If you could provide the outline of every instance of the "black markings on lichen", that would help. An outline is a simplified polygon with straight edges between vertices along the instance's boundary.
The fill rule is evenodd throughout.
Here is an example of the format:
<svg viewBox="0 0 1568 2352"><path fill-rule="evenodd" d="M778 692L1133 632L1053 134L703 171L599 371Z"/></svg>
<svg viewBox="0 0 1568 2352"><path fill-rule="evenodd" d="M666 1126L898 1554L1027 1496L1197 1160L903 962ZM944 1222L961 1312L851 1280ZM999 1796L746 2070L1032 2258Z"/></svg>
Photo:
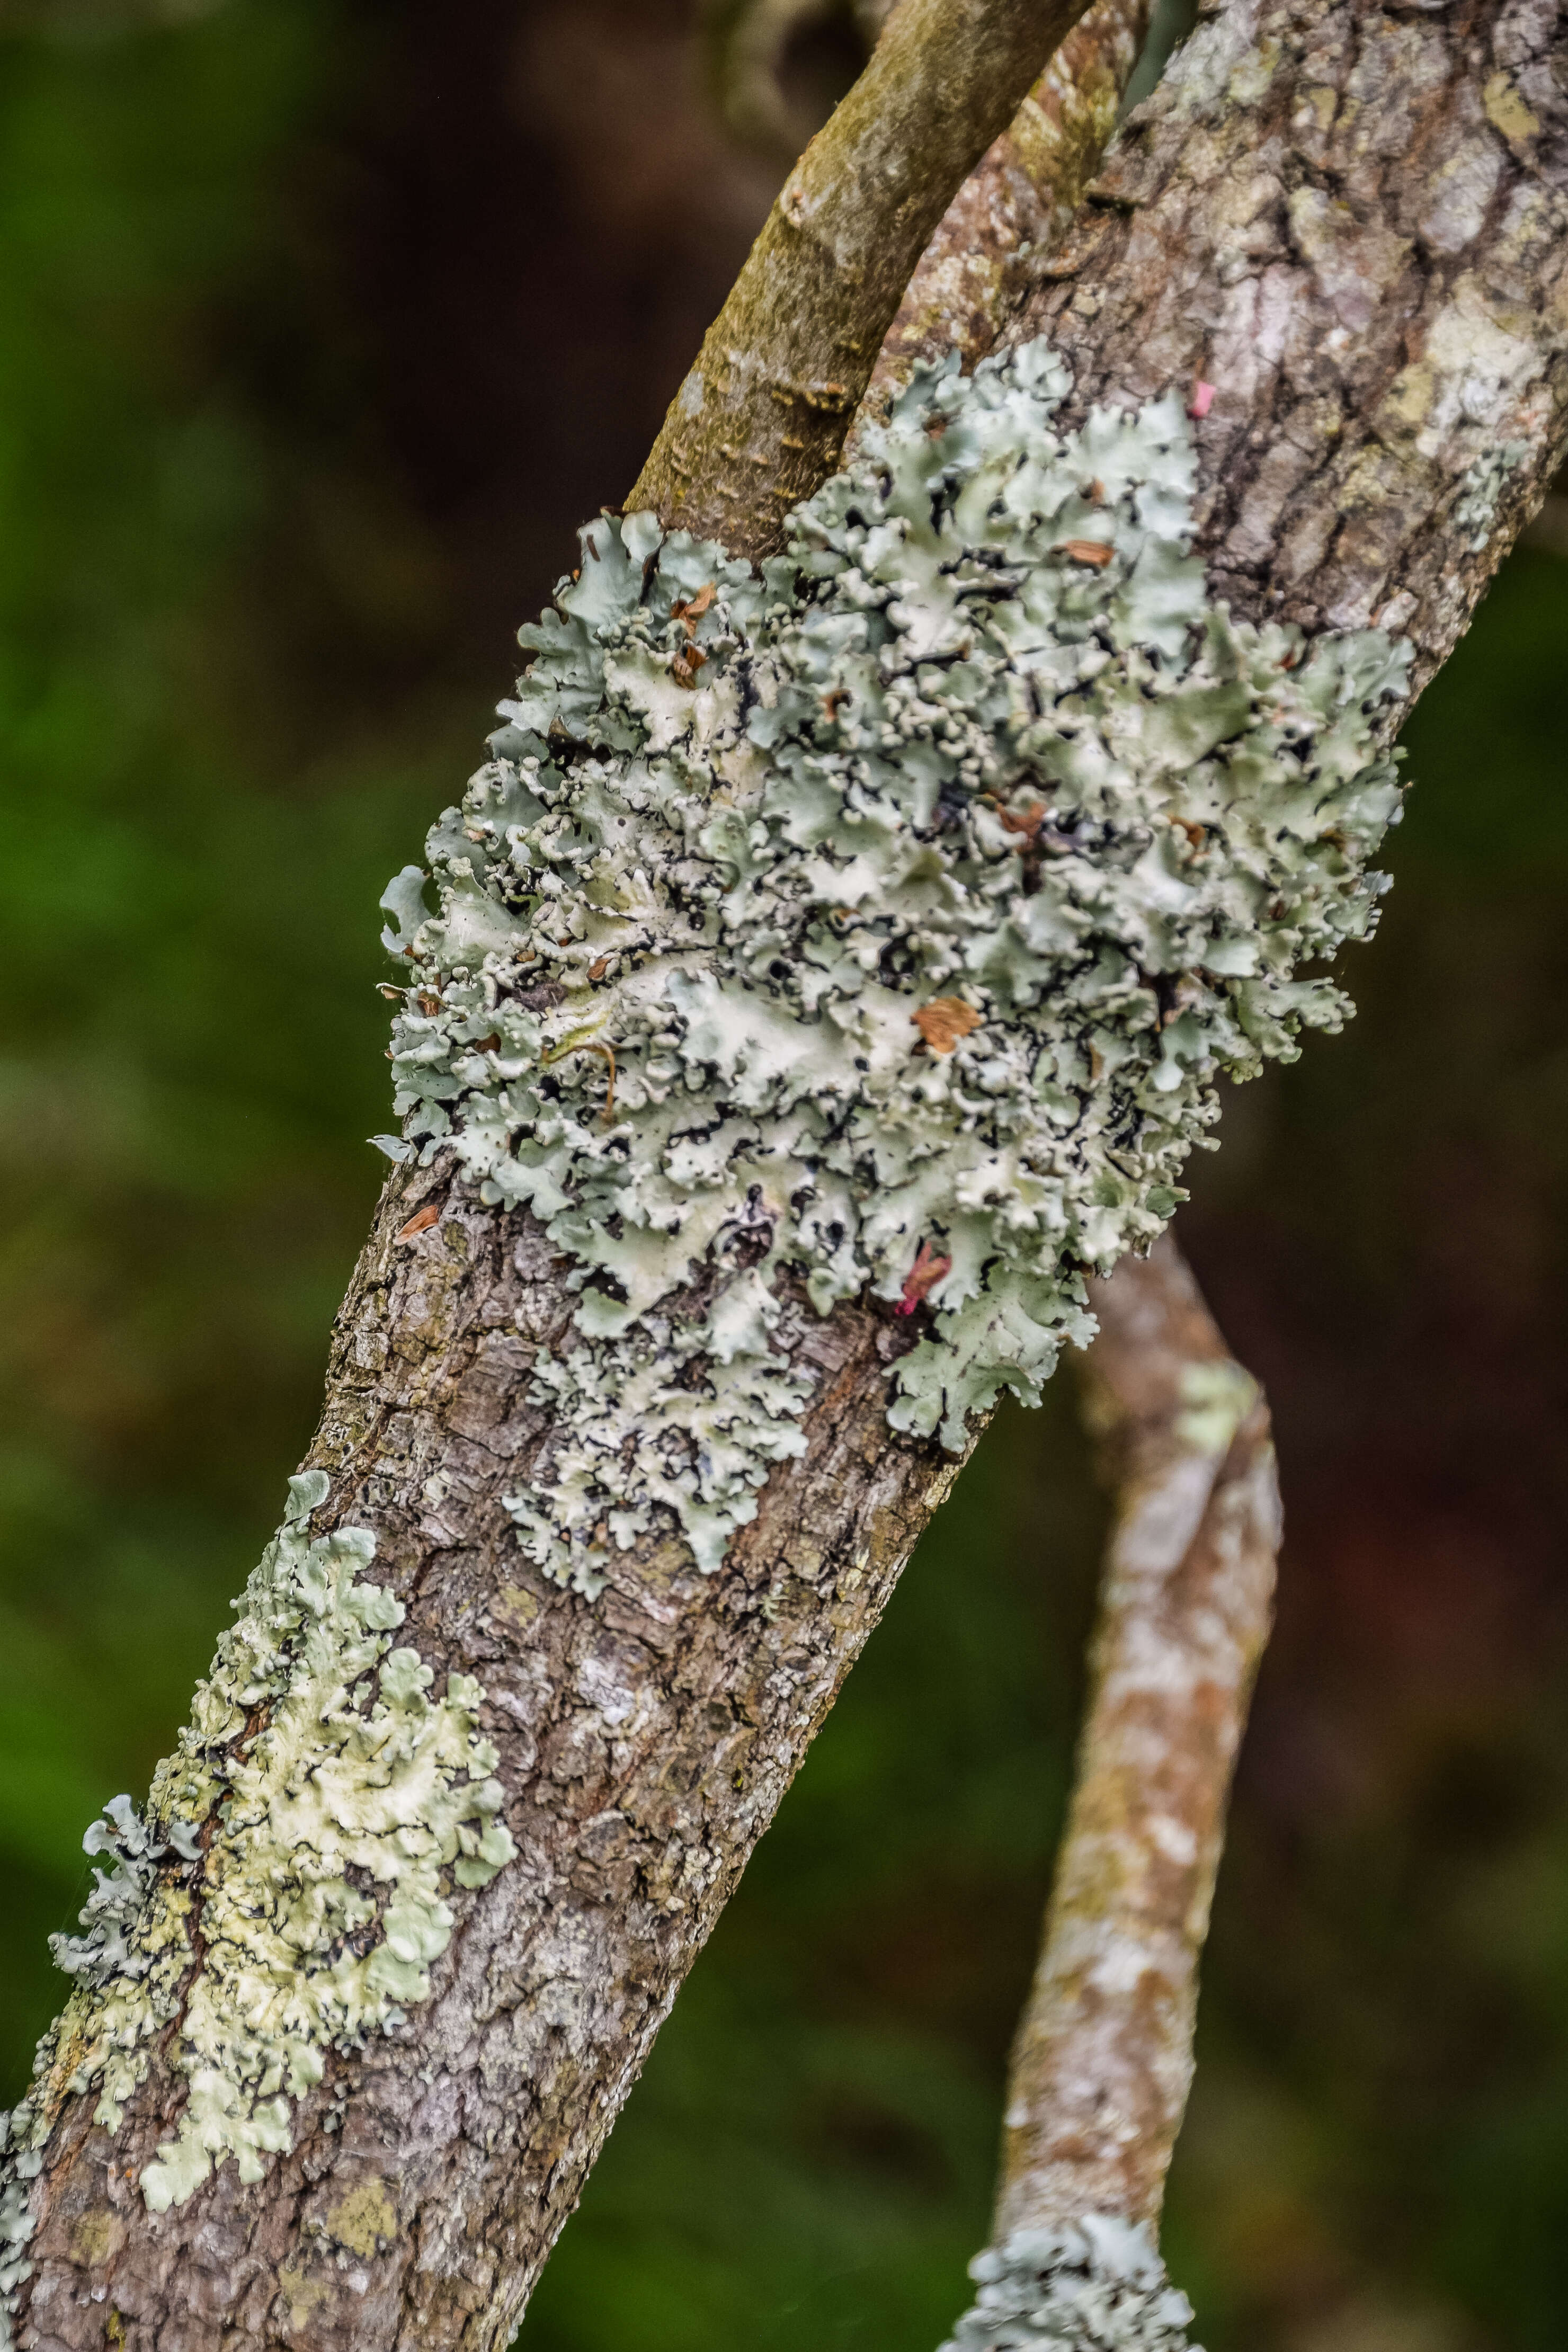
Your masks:
<svg viewBox="0 0 1568 2352"><path fill-rule="evenodd" d="M1215 1080L1292 1054L1302 1025L1337 1026L1346 1000L1297 968L1367 932L1382 885L1366 862L1398 806L1393 767L1377 753L1378 706L1403 691L1410 650L1377 631L1316 636L1233 623L1188 550L1196 463L1181 396L1053 432L1067 372L1039 343L958 376L925 370L846 472L795 512L787 551L757 572L642 514L588 526L581 572L521 641L534 656L485 767L429 836L437 912L411 867L385 895L410 985L394 1029L401 1157L450 1149L488 1202L529 1205L577 1269L576 1335L535 1373L556 1431L534 1486L510 1499L527 1550L554 1576L596 1591L621 1545L674 1525L711 1570L775 1461L798 1451L812 1381L791 1365L801 1313L863 1295L931 1318L898 1366L889 1421L960 1447L967 1417L1007 1388L1034 1402L1064 1339L1088 1336L1080 1275L1152 1238L1175 1206L1184 1157L1215 1115ZM933 1042L914 1017L936 1002L973 1015Z"/></svg>

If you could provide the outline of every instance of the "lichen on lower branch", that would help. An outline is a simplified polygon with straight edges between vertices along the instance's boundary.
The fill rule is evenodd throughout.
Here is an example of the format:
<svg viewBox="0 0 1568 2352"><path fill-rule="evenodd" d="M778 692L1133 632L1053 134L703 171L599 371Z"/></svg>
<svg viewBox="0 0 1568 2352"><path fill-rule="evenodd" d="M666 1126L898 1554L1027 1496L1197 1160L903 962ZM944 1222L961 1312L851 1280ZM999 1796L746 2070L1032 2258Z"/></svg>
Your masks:
<svg viewBox="0 0 1568 2352"><path fill-rule="evenodd" d="M249 1582L174 1755L158 1769L144 1813L119 1797L83 1843L100 1861L77 1937L53 1938L57 1958L78 1988L41 2053L37 2082L11 2123L11 2182L0 2184L0 2235L26 2244L17 2186L52 2107L66 2092L97 2093L96 2120L113 2130L159 2040L187 2089L178 2125L141 2176L144 2198L154 2212L182 2201L231 2154L244 2180L259 2179L270 2156L291 2146L290 2103L321 2079L328 2052L351 2050L401 2025L406 2006L428 1996L430 1967L451 1939L451 1887L484 1885L512 1855L493 1748L477 1727L485 1693L474 1679L453 1672L437 1698L433 1668L392 1639L405 1612L393 1593L363 1577L376 1550L369 1530L350 1527L311 1538L308 1522L329 1493L324 1474L294 1477L287 1517Z"/></svg>
<svg viewBox="0 0 1568 2352"><path fill-rule="evenodd" d="M1298 971L1368 931L1383 884L1367 862L1400 800L1379 711L1405 688L1410 648L1376 630L1317 635L1233 620L1189 550L1197 458L1180 395L1056 428L1068 374L1043 341L977 368L921 371L846 471L794 512L785 552L756 571L640 513L585 529L582 565L522 642L533 656L485 765L429 836L430 877L407 867L384 898L408 982L393 1030L402 1158L451 1151L487 1202L529 1205L574 1266L575 1332L535 1373L555 1432L531 1487L510 1499L526 1549L550 1573L590 1593L638 1536L679 1528L703 1570L717 1567L773 1463L803 1448L802 1320L864 1294L923 1321L898 1368L889 1420L958 1449L968 1416L1007 1388L1034 1402L1064 1339L1089 1336L1081 1277L1156 1234L1177 1203L1183 1160L1215 1115L1215 1076L1247 1076L1347 1010L1338 988Z"/></svg>
<svg viewBox="0 0 1568 2352"><path fill-rule="evenodd" d="M1187 2325L1194 2315L1185 2296L1172 2286L1145 2229L1117 2217L1096 2214L1056 2229L1016 2231L1000 2248L988 2249L969 2266L979 2294L940 2352L1030 2352L1030 2347L1048 2347L1048 2352L1188 2352Z"/></svg>

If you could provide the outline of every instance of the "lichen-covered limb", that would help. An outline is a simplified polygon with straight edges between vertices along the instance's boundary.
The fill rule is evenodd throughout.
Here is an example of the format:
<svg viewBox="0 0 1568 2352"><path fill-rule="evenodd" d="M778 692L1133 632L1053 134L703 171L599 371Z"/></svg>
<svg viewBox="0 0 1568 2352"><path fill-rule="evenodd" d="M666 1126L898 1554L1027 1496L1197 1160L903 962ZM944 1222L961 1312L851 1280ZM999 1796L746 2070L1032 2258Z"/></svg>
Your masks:
<svg viewBox="0 0 1568 2352"><path fill-rule="evenodd" d="M1254 1676L1269 1624L1280 1517L1268 1411L1256 1384L1231 1358L1175 1245L1168 1238L1092 1288L1101 1332L1082 1361L1086 1422L1102 1447L1115 1495L1077 1781L1057 1868L1042 1957L1012 2053L995 2234L1108 2212L1152 2224L1188 2090L1198 1967L1222 1845L1226 1799Z"/></svg>
<svg viewBox="0 0 1568 2352"><path fill-rule="evenodd" d="M504 2336L677 1990L952 1467L932 1441L888 1432L890 1362L920 1318L850 1302L795 1326L796 1366L816 1376L802 1454L778 1465L714 1576L700 1577L679 1541L640 1540L596 1603L559 1588L522 1556L504 1496L528 1482L546 1430L531 1394L536 1360L564 1339L581 1294L527 1213L484 1207L443 1162L393 1177L340 1324L313 1464L332 1480L318 1527L366 1527L376 1538L372 1576L404 1609L398 1639L436 1672L477 1681L517 1856L482 1889L452 1888L453 1932L399 2035L325 2055L322 2082L291 2104L289 2147L248 2186L232 2160L164 2214L149 2213L140 2179L184 2112L188 2084L157 2052L112 2131L57 2075L47 2088L44 2137L0 2198L0 2243L25 2352L100 2352L113 2315L131 2352L309 2345L314 2352L486 2352ZM1320 631L1394 607L1424 677L1440 660L1555 463L1566 394L1562 89L1568 43L1556 10L1480 6L1462 16L1314 2L1274 16L1246 4L1198 30L1137 122L1059 268L1096 257L1041 290L1042 321L1070 351L1080 404L1140 403L1203 379L1217 388L1197 428L1201 508L1194 550L1254 624L1282 609Z"/></svg>
<svg viewBox="0 0 1568 2352"><path fill-rule="evenodd" d="M1458 14L1317 0L1289 6L1237 0L1205 8L1160 91L1135 111L1069 236L1010 330L1021 341L1046 331L1077 368L1076 404L1144 399L1154 385L1199 384L1200 538L1215 586L1241 615L1293 617L1310 629L1358 627L1373 619L1413 640L1418 690L1451 650L1501 551L1537 509L1561 457L1568 389L1568 107L1563 89L1568 25L1559 0L1494 0Z"/></svg>
<svg viewBox="0 0 1568 2352"><path fill-rule="evenodd" d="M1167 2280L1155 2246L1164 2181L1189 2087L1199 1959L1208 1924L1232 1770L1270 1616L1280 1517L1268 1415L1258 1386L1229 1354L1173 1242L1166 1235L1144 1260L1130 1259L1091 1289L1101 1332L1082 1360L1085 1417L1115 1493L1077 1780L1047 1915L1044 1948L1011 2055L993 2244L971 2265L979 2293L942 2352L989 2352L1037 2344L1064 2352L1187 2352L1190 2306Z"/></svg>
<svg viewBox="0 0 1568 2352"><path fill-rule="evenodd" d="M957 349L968 367L992 349L1002 325L1037 281L1043 260L1065 233L1111 138L1123 91L1148 34L1150 0L1097 0L1062 41L1009 125L993 142L944 215L918 264L882 349L848 444L851 452L867 418L879 416L918 362Z"/></svg>
<svg viewBox="0 0 1568 2352"><path fill-rule="evenodd" d="M858 80L791 173L676 400L626 504L752 558L770 553L780 544L786 512L830 472L912 271L955 190L1010 119L1054 47L1082 13L1084 0L902 0Z"/></svg>

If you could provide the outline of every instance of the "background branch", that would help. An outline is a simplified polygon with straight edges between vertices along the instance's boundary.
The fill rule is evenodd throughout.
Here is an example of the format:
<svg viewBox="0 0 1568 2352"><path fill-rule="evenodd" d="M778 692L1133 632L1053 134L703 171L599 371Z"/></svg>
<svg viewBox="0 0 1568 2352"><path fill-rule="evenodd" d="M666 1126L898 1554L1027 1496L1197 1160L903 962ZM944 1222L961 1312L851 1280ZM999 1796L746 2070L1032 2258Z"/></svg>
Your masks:
<svg viewBox="0 0 1568 2352"><path fill-rule="evenodd" d="M1057 1865L1043 1951L1010 2063L994 2236L1104 2212L1154 2225L1190 2084L1199 1959L1208 1926L1232 1772L1269 1622L1280 1518L1268 1411L1256 1384L1232 1358L1175 1246L1167 1237L1090 1288L1101 1331L1083 1360L1084 1413L1115 1485L1115 1505L1091 1658L1091 1687L1071 1806Z"/></svg>

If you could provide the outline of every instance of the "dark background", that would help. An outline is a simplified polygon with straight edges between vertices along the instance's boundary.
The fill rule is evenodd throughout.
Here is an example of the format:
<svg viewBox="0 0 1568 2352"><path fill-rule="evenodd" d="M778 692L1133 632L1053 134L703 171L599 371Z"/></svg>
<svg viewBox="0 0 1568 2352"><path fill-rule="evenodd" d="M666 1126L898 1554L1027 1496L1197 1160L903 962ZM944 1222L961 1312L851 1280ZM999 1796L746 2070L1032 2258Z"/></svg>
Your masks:
<svg viewBox="0 0 1568 2352"><path fill-rule="evenodd" d="M235 0L212 7L12 4L0 17L0 888L5 940L0 1078L0 2064L15 2090L60 1990L43 1946L85 1890L79 1834L108 1795L145 1789L312 1425L330 1319L368 1219L388 1109L375 898L467 772L514 659L510 637L573 556L572 526L624 491L768 202L775 166L737 154L705 105L681 0ZM1172 2183L1166 2249L1217 2352L1561 2352L1568 2298L1568 1682L1563 1240L1568 1154L1568 809L1563 751L1568 562L1516 554L1410 730L1414 793L1382 936L1351 961L1359 1020L1233 1101L1178 1227L1233 1342L1272 1392L1289 1517L1280 1615L1245 1758L1206 1976L1197 2086ZM1005 1412L921 1553L665 2033L524 2327L531 2352L929 2352L963 2297L963 2262L984 2237L1005 2050L1028 1969L1070 1751L1101 1515L1063 1381L1044 1413ZM806 96L839 68L833 40L796 60Z"/></svg>

